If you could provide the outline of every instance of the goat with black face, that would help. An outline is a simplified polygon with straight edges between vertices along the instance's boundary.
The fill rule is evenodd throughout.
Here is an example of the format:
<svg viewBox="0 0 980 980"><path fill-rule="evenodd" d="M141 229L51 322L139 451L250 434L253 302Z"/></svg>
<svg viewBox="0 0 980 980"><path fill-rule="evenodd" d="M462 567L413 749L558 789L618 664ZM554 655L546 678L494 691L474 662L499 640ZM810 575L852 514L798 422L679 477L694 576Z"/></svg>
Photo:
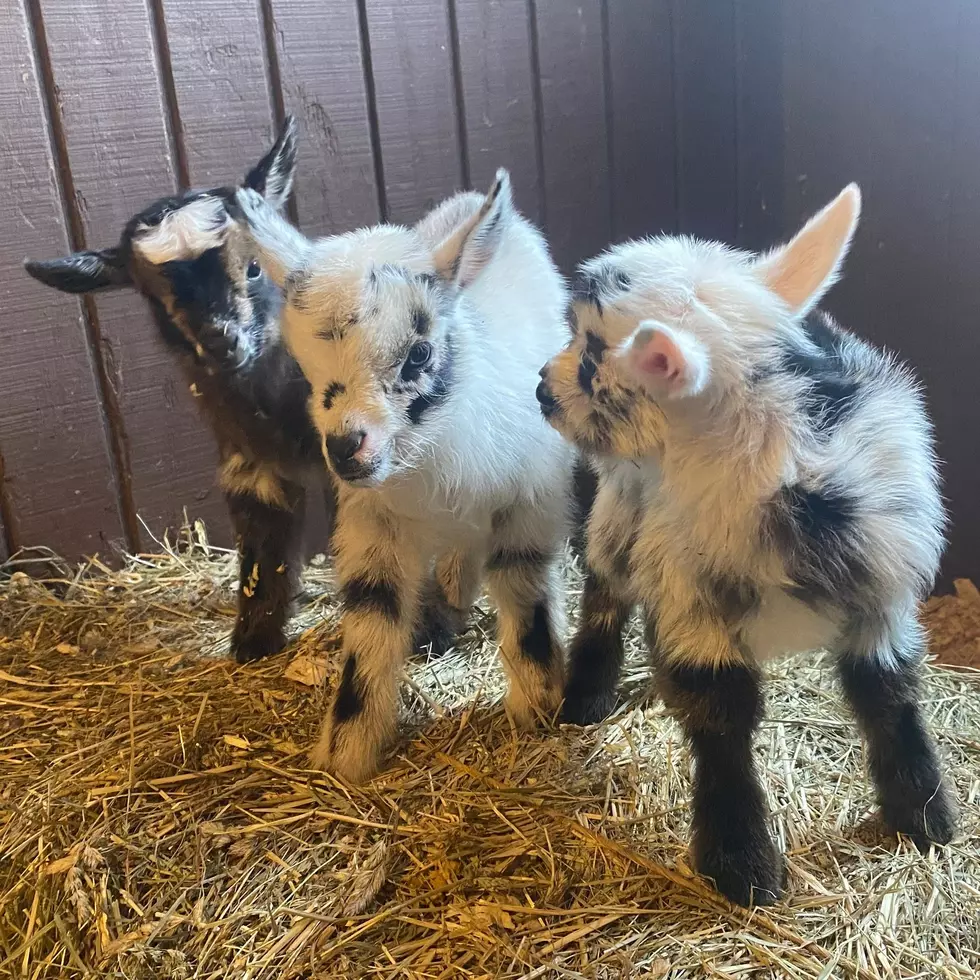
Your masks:
<svg viewBox="0 0 980 980"><path fill-rule="evenodd" d="M126 225L116 247L81 251L55 260L26 262L29 275L62 292L81 294L121 288L135 288L149 304L163 341L176 355L217 440L219 449L218 483L224 491L238 541L240 556L239 610L231 649L240 663L257 659L280 650L292 599L298 587L307 482L312 478L323 485L329 523L332 528L336 494L321 462L320 441L306 410L311 388L280 337L281 290L266 273L239 218L234 186L185 192L160 199L134 216ZM274 145L248 173L241 185L256 192L272 207L280 210L290 194L296 163L296 137L293 119L288 117ZM451 640L451 630L442 628L437 609L428 609L426 624L444 648Z"/></svg>

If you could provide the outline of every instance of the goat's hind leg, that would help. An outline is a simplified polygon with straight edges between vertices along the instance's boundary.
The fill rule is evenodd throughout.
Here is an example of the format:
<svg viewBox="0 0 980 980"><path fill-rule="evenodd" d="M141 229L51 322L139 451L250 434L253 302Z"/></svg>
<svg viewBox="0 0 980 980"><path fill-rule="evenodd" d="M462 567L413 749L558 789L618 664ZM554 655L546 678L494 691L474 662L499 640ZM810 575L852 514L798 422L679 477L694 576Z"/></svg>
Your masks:
<svg viewBox="0 0 980 980"><path fill-rule="evenodd" d="M231 642L232 652L239 663L253 661L278 652L285 644L285 627L299 583L301 568L300 549L305 509L305 489L300 485L280 480L274 502L266 502L247 490L226 493L226 499L236 534L239 554L238 612Z"/></svg>
<svg viewBox="0 0 980 980"><path fill-rule="evenodd" d="M910 614L896 629L868 628L849 631L848 646L838 654L837 671L866 741L869 769L876 788L883 821L892 830L907 834L923 850L931 842L942 844L950 842L956 830L956 807L952 793L943 777L935 743L927 728L919 706L921 665L925 650L925 635L921 626Z"/></svg>
<svg viewBox="0 0 980 980"><path fill-rule="evenodd" d="M428 582L421 595L417 621L412 641L412 651L424 650L430 657L439 657L449 650L465 627L470 610L478 595L482 570L483 554L481 550L456 548L439 556Z"/></svg>

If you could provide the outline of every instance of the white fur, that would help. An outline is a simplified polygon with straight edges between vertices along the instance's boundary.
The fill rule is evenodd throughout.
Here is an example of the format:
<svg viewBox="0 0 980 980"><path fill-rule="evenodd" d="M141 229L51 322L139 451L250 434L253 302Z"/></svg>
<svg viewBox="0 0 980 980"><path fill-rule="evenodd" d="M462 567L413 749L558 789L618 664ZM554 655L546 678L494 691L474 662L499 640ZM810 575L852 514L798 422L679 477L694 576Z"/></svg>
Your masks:
<svg viewBox="0 0 980 980"><path fill-rule="evenodd" d="M140 225L133 238L133 248L145 259L154 264L195 258L208 249L219 247L224 243L225 230L232 222L219 198L205 196L184 205L177 210L169 213L155 226Z"/></svg>

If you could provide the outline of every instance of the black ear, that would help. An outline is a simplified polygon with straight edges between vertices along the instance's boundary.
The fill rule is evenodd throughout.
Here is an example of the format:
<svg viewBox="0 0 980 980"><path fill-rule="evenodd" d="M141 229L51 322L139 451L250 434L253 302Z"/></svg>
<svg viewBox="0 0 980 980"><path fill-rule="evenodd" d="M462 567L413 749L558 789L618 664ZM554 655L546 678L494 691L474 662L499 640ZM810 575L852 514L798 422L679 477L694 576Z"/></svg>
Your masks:
<svg viewBox="0 0 980 980"><path fill-rule="evenodd" d="M46 285L66 293L79 294L131 285L131 279L116 247L99 251L88 250L76 252L63 258L43 261L26 260L24 266L29 275Z"/></svg>
<svg viewBox="0 0 980 980"><path fill-rule="evenodd" d="M297 144L295 118L291 115L286 115L282 129L274 145L258 164L249 171L244 180L244 186L257 191L274 207L281 208L287 200L292 187L295 172Z"/></svg>

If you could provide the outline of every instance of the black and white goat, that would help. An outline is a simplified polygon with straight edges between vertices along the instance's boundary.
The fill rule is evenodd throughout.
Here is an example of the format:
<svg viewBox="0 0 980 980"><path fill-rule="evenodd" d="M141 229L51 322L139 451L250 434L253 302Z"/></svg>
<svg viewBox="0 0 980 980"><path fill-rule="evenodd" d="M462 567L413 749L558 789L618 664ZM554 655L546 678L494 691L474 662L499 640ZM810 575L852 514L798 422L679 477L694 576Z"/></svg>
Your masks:
<svg viewBox="0 0 980 980"><path fill-rule="evenodd" d="M299 581L306 487L311 477L322 483L331 526L337 497L322 462L320 439L308 416L309 384L281 340L279 322L283 292L262 269L250 238L235 219L234 186L202 191L189 191L156 201L127 222L118 246L96 251L81 251L57 260L26 262L27 271L41 282L68 293L85 293L124 287L136 289L149 304L163 341L177 356L216 437L219 449L218 483L225 494L240 550L239 608L231 648L240 663L278 652L284 643L284 629ZM243 185L260 195L271 208L280 209L288 198L295 171L296 139L292 118L288 118L274 146L246 176ZM440 618L438 603L430 603L416 642L431 642L437 653L451 642L455 628Z"/></svg>
<svg viewBox="0 0 980 980"><path fill-rule="evenodd" d="M346 601L342 626L345 665L313 762L358 781L375 773L397 722L397 688L417 606L430 566L452 606L465 610L472 602L485 576L497 609L501 655L509 674L508 710L521 725L557 711L563 686L562 605L559 558L568 530L574 451L542 420L532 395L540 363L557 352L567 338L566 289L540 234L513 209L508 175L501 171L488 195L463 194L448 200L415 229L384 225L317 241L305 239L256 193L241 191L237 197L269 274L286 287L283 334L312 386L310 409L332 469L339 479L334 561ZM439 229L447 235L433 247Z"/></svg>
<svg viewBox="0 0 980 980"><path fill-rule="evenodd" d="M575 305L576 337L544 370L537 394L543 413L558 431L593 455L602 474L588 530L587 554L591 588L571 651L563 717L576 724L598 721L613 708L623 652L621 630L634 602L646 613L649 649L662 695L685 729L695 759L693 849L696 865L729 898L742 904L775 902L783 882L782 863L768 831L765 796L753 763L751 740L763 712L760 669L769 658L788 652L828 649L867 742L869 766L886 823L921 844L949 842L955 831L955 806L920 709L919 668L927 645L916 607L934 580L943 546L944 517L930 426L916 382L906 368L843 329L814 307L837 277L859 217L860 195L852 184L786 245L760 257L684 237L631 242L613 248L583 266L586 293Z"/></svg>

